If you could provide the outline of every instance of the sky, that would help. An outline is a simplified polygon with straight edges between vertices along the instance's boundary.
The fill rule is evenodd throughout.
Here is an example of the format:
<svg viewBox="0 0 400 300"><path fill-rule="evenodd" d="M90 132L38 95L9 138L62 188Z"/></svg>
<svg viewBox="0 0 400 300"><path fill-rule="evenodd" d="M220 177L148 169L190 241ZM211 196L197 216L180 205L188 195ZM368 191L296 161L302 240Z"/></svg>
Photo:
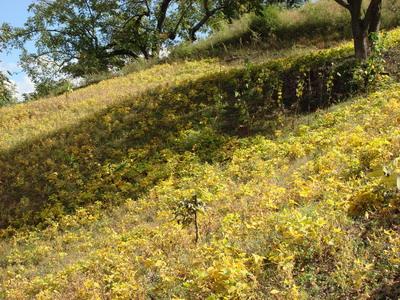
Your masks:
<svg viewBox="0 0 400 300"><path fill-rule="evenodd" d="M27 93L32 92L34 88L33 84L29 78L22 70L18 65L19 57L19 51L14 50L10 53L4 52L0 54L0 69L4 71L9 71L13 74L11 77L12 81L16 84L17 89L18 97L21 98L22 93ZM28 17L28 13L27 9L29 5L34 1L32 0L0 0L0 24L6 22L14 26L22 26Z"/></svg>

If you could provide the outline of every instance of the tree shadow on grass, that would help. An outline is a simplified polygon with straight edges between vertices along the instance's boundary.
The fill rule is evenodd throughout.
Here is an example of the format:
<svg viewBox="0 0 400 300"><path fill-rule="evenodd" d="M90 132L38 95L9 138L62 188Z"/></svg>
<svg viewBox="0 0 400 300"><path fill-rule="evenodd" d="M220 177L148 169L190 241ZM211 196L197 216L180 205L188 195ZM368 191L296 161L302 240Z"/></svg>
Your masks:
<svg viewBox="0 0 400 300"><path fill-rule="evenodd" d="M30 225L36 224L63 214L72 212L78 207L99 201L106 205L115 205L129 198L136 199L159 181L176 171L168 168L168 160L187 151L193 152L199 160L211 162L225 160L229 154L221 153L231 137L260 133L267 134L278 128L277 118L284 114L310 112L329 105L332 99L338 101L348 96L352 87L343 83L335 85L329 92L325 89L331 57L316 60L308 58L284 68L280 62L212 75L172 87L165 87L134 98L124 100L70 127L35 140L28 141L8 151L0 153L0 227ZM297 94L299 78L304 75L303 64L308 67L307 76L303 81L304 92L299 98Z"/></svg>

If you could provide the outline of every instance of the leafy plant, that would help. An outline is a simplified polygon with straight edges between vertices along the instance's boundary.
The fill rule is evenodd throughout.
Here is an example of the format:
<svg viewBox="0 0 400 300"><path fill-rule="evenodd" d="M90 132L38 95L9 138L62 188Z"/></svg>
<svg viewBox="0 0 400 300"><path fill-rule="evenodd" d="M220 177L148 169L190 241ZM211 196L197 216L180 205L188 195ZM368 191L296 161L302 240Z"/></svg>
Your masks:
<svg viewBox="0 0 400 300"><path fill-rule="evenodd" d="M7 75L0 71L0 107L3 106L11 104L16 102L16 99L14 94L15 92L15 88L13 84L11 82Z"/></svg>
<svg viewBox="0 0 400 300"><path fill-rule="evenodd" d="M367 91L374 89L381 84L387 81L388 77L385 71L385 60L384 55L387 50L384 40L386 36L376 33L371 33L369 38L371 42L371 53L366 61L361 62L359 66L355 69L354 74L354 79L356 83L360 85Z"/></svg>
<svg viewBox="0 0 400 300"><path fill-rule="evenodd" d="M184 226L188 226L193 225L195 233L195 238L194 240L197 244L199 240L199 228L198 215L203 212L204 212L205 208L205 203L195 195L190 198L179 201L174 210L175 220L180 224Z"/></svg>

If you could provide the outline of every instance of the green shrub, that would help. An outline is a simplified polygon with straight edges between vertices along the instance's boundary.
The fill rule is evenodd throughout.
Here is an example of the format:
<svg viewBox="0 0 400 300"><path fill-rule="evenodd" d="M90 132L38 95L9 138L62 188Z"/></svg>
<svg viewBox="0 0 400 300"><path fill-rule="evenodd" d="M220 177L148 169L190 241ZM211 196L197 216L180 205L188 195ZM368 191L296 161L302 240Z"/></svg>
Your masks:
<svg viewBox="0 0 400 300"><path fill-rule="evenodd" d="M282 9L277 6L268 6L262 13L262 15L253 17L252 21L250 24L250 30L255 34L260 36L264 38L274 38L278 30L281 25L280 23L279 14L281 13Z"/></svg>

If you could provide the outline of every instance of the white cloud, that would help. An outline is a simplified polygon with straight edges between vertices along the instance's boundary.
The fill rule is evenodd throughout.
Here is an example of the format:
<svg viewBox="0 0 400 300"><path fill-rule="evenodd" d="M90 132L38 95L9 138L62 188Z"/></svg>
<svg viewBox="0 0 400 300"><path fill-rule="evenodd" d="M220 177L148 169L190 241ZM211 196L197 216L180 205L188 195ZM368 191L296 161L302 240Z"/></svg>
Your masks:
<svg viewBox="0 0 400 300"><path fill-rule="evenodd" d="M34 90L34 85L30 78L26 75L21 76L21 69L18 65L18 63L0 61L0 71L3 72L10 72L13 74L10 79L11 83L15 85L16 91L17 96L18 100L23 100L22 95L22 94L27 93L33 92ZM17 74L19 73L20 75Z"/></svg>
<svg viewBox="0 0 400 300"><path fill-rule="evenodd" d="M26 74L20 82L17 82L17 88L18 92L23 93L29 93L34 91L34 84L30 78L29 78Z"/></svg>
<svg viewBox="0 0 400 300"><path fill-rule="evenodd" d="M20 69L17 63L10 63L8 62L0 61L0 70L4 72L8 71L13 73L16 72L20 71Z"/></svg>
<svg viewBox="0 0 400 300"><path fill-rule="evenodd" d="M15 84L16 88L17 96L18 100L23 100L22 95L25 93L30 93L34 91L34 84L31 80L27 75L24 75L21 79L13 80L11 81Z"/></svg>

